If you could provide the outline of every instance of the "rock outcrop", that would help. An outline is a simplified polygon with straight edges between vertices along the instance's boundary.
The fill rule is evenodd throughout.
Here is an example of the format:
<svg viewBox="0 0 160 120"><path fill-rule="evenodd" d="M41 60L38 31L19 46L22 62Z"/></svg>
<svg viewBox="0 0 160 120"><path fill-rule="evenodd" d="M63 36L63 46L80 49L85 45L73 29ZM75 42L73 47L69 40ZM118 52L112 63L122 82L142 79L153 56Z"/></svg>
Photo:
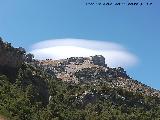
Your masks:
<svg viewBox="0 0 160 120"><path fill-rule="evenodd" d="M8 76L10 78L11 82L15 82L15 80L17 73L18 69L20 68L24 61L25 55L25 50L22 48L21 47L17 48L12 47L11 44L6 42L7 43L3 42L2 38L0 38L0 74L4 74Z"/></svg>
<svg viewBox="0 0 160 120"><path fill-rule="evenodd" d="M91 60L93 61L93 64L101 66L105 66L105 58L101 55L94 55L96 56L91 56Z"/></svg>
<svg viewBox="0 0 160 120"><path fill-rule="evenodd" d="M107 67L107 64L105 64L105 59L103 56L99 55L94 55L96 56L84 57L73 57L65 59L57 60L48 59L39 61L35 64L42 67L44 67L42 68L48 71L53 71L57 77L58 78L62 79L64 81L70 81L75 82L78 80L84 81L88 81L97 79L114 78L120 77L125 78L129 78L129 77L126 73L123 68L119 67L120 68L111 68Z"/></svg>
<svg viewBox="0 0 160 120"><path fill-rule="evenodd" d="M21 79L22 86L27 87L25 86L31 85L35 88L34 89L38 95L37 94L38 99L40 99L41 100L43 104L48 104L48 100L49 94L47 84L47 82L39 75L38 74L37 70L29 66L31 65L28 65L27 67L27 63L32 62L32 54L25 54L25 49L20 47L18 48L16 48L12 47L10 43L4 43L0 37L0 74L2 74L6 75L9 79L11 83L14 83L16 80L17 76L19 76L21 70L21 78L18 79ZM26 64L22 64L25 63L26 61Z"/></svg>
<svg viewBox="0 0 160 120"><path fill-rule="evenodd" d="M49 73L64 81L75 83L84 83L89 84L93 83L95 85L101 85L99 84L103 83L107 84L109 87L116 88L122 88L128 90L126 91L131 91L140 93L151 96L159 96L160 98L160 91L153 89L152 88L137 81L129 77L124 69L120 67L116 68L113 68L107 67L107 64L105 64L105 59L103 56L99 55L94 55L96 56L84 57L73 57L65 59L57 60L48 59L39 61L36 61L36 64L35 63L31 63L33 64L40 67L40 68L45 70Z"/></svg>
<svg viewBox="0 0 160 120"><path fill-rule="evenodd" d="M12 47L10 43L4 43L2 40L2 38L0 38L0 66L5 66L9 67L16 68L21 66L24 60L24 55L23 55L25 51L24 50L24 49L20 47L21 48L16 48Z"/></svg>

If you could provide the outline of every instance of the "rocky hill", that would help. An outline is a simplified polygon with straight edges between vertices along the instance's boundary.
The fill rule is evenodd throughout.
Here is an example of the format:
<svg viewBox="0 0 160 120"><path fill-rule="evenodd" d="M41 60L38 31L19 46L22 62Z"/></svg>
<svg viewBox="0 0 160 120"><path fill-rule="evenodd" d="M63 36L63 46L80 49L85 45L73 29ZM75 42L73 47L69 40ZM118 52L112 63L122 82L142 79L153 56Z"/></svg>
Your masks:
<svg viewBox="0 0 160 120"><path fill-rule="evenodd" d="M115 68L111 68L106 65L108 64L105 64L105 58L101 55L94 55L96 56L84 57L73 57L65 59L57 60L47 59L45 60L35 61L30 64L35 65L37 66L60 79L63 81L70 82L78 84L79 83L84 83L86 84L91 83L97 85L103 83L107 84L109 87L116 88L120 88L125 89L128 91L136 92L137 93L141 93L148 96L156 96L160 97L160 91L152 88L133 79L127 75L126 71L121 67Z"/></svg>
<svg viewBox="0 0 160 120"><path fill-rule="evenodd" d="M65 59L57 60L48 59L44 60L34 60L32 54L26 54L24 48L15 48L11 46L11 44L3 42L1 38L0 43L0 119L15 120L87 120L160 120L160 91L152 88L137 81L133 79L128 75L124 69L120 67L116 68L112 68L108 67L103 56L99 55L92 56L88 57L73 57Z"/></svg>

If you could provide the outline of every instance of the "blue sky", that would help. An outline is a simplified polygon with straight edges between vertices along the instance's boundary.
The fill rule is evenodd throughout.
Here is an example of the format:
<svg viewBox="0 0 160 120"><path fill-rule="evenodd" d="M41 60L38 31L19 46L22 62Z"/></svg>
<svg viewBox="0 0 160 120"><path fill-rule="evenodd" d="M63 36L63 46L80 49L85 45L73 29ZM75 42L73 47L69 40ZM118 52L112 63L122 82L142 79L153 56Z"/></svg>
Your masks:
<svg viewBox="0 0 160 120"><path fill-rule="evenodd" d="M156 0L146 0L142 3L149 2L154 3L150 6L87 6L85 4L87 0L34 0L0 0L0 36L7 41L12 43L12 45L16 47L21 46L25 48L28 52L34 44L40 42L44 40L69 38L90 40L103 41L113 42L121 45L125 47L126 49L137 57L139 61L137 64L131 67L127 68L128 74L135 79L150 86L155 88L160 89L160 80L159 76L160 72L159 68L160 66L160 56L158 51L160 51L160 9L160 1ZM108 0L115 3L118 0ZM132 2L139 1L137 0L129 0ZM103 2L107 2L104 0L97 0ZM90 0L91 2L95 2L96 0ZM126 0L124 0L124 2L129 2Z"/></svg>

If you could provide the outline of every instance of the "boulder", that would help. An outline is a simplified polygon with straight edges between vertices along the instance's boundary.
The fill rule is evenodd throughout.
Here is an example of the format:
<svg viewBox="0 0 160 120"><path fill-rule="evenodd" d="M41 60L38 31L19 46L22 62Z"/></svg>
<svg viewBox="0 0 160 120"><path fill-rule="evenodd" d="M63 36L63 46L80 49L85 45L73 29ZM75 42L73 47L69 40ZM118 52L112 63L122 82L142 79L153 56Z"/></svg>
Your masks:
<svg viewBox="0 0 160 120"><path fill-rule="evenodd" d="M105 66L105 58L101 55L94 55L96 56L91 56L91 60L93 61L93 64L101 66Z"/></svg>

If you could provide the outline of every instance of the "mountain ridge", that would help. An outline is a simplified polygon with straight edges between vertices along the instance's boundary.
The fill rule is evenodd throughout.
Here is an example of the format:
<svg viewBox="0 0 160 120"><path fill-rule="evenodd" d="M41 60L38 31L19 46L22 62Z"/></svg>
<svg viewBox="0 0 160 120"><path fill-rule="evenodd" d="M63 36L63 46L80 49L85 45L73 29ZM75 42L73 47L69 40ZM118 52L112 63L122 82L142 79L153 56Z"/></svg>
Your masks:
<svg viewBox="0 0 160 120"><path fill-rule="evenodd" d="M160 91L152 88L138 81L133 79L127 75L126 71L121 67L114 68L108 67L106 63L105 62L105 58L101 55L94 55L96 56L84 57L71 57L66 59L56 60L49 59L43 60L39 60L30 63L32 64L39 67L44 69L49 73L53 73L55 76L63 81L78 83L81 82L85 83L90 82L98 84L98 82L107 82L109 87L119 87L127 90L130 91L141 93L150 96L155 96L160 97Z"/></svg>
<svg viewBox="0 0 160 120"><path fill-rule="evenodd" d="M34 54L26 53L24 48L15 48L9 43L4 43L1 38L0 45L0 112L0 116L4 116L8 120L76 120L132 120L158 120L160 117L160 105L159 90L154 89L139 82L133 79L128 75L124 69L120 67L116 68L112 68L108 67L103 56L99 55L92 56L88 57L72 57L67 59L59 60L53 60L49 59L45 60L39 60L33 59Z"/></svg>

